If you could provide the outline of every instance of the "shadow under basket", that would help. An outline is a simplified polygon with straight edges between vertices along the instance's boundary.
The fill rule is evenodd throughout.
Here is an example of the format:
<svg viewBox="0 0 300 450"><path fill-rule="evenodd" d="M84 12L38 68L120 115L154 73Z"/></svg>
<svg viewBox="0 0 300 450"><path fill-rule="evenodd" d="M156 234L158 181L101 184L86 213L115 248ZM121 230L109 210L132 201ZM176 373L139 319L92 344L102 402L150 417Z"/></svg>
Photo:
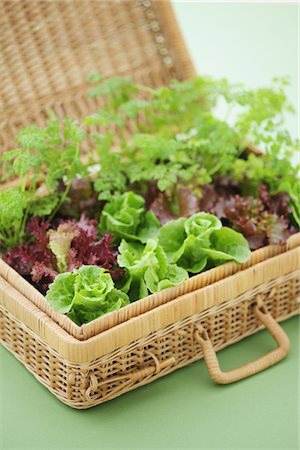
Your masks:
<svg viewBox="0 0 300 450"><path fill-rule="evenodd" d="M44 297L0 259L0 305L1 341L26 367L35 377L63 402L75 408L82 409L92 407L152 381L192 362L204 357L210 374L214 381L224 384L239 380L267 368L285 357L289 349L289 341L277 322L299 314L300 282L299 257L300 233L291 237L286 245L266 247L252 253L250 261L242 265L228 263L193 277L179 287L168 289L138 301L81 327L77 326L66 317L50 309ZM266 326L278 344L277 348L261 358L237 369L224 373L220 370L215 352L256 332Z"/></svg>
<svg viewBox="0 0 300 450"><path fill-rule="evenodd" d="M63 402L75 408L89 408L150 382L177 369L204 357L211 377L218 383L230 383L258 372L282 359L289 351L289 341L277 322L298 314L300 293L299 262L300 234L295 234L285 245L271 246L252 252L250 260L241 266L230 262L193 277L181 285L147 297L80 327L65 316L51 309L42 295L0 259L0 339L4 346L15 355L35 377ZM87 76L91 73L100 73L105 76L120 75L131 76L136 82L153 86L168 84L173 77L181 80L193 76L195 72L168 1L109 1L80 0L53 2L27 0L18 2L0 0L0 46L3 50L0 68L0 151L14 147L18 129L33 123L43 126L47 108L51 108L59 117L68 116L78 118L91 114L101 105L101 99L87 99ZM215 352L254 333L263 327L267 328L277 342L277 348L261 358L238 369L223 373L219 367Z"/></svg>

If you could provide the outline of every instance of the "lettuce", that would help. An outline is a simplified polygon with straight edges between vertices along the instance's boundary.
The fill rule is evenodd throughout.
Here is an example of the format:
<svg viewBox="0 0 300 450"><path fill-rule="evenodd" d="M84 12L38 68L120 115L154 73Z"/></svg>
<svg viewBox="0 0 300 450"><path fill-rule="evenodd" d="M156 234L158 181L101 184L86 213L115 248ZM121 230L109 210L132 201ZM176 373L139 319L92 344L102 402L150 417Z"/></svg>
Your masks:
<svg viewBox="0 0 300 450"><path fill-rule="evenodd" d="M52 229L48 231L49 241L49 247L53 253L56 257L57 261L57 265L59 272L63 272L67 271L68 267L68 260L72 239L80 234L75 224L71 222L67 222L62 224L58 226L57 230L52 230Z"/></svg>
<svg viewBox="0 0 300 450"><path fill-rule="evenodd" d="M184 227L187 235L193 235L199 238L204 242L208 242L208 238L213 231L221 229L222 225L221 221L213 215L203 212L199 212L190 217L191 218L186 219Z"/></svg>
<svg viewBox="0 0 300 450"><path fill-rule="evenodd" d="M55 279L54 283L50 285L46 295L46 298L50 305L57 311L66 314L75 322L79 325L86 323L114 310L121 308L129 303L129 298L125 293L115 288L111 276L105 269L95 266L83 266L79 269L76 269L72 272L59 274Z"/></svg>
<svg viewBox="0 0 300 450"><path fill-rule="evenodd" d="M49 288L46 294L46 298L51 307L57 311L64 314L68 313L72 308L74 300L75 294L75 289L76 273L63 273L56 276L54 283L50 284Z"/></svg>
<svg viewBox="0 0 300 450"><path fill-rule="evenodd" d="M182 268L174 264L169 263L165 252L155 239L148 239L146 245L135 242L128 243L123 239L118 249L119 251L118 262L120 266L125 268L127 272L127 279L122 288L129 296L132 301L145 297L150 293L154 293L171 286L178 285L188 279L188 273Z"/></svg>
<svg viewBox="0 0 300 450"><path fill-rule="evenodd" d="M222 227L221 221L213 215L204 212L200 212L187 219L183 218L169 222L160 229L158 235L158 241L160 245L164 250L170 263L175 263L189 272L194 273L198 273L205 269L208 263L213 266L228 260L234 260L240 263L244 262L250 257L250 252L248 244L245 238L239 233L226 227Z"/></svg>
<svg viewBox="0 0 300 450"><path fill-rule="evenodd" d="M210 236L213 231L221 229L222 225L221 221L214 216L204 212L199 212L187 219L181 218L174 221L170 221L161 228L158 235L159 243L165 251L170 262L175 263L192 273L198 273L204 269L207 264L207 255L202 248L210 247L209 240Z"/></svg>
<svg viewBox="0 0 300 450"><path fill-rule="evenodd" d="M146 244L147 239L156 237L160 224L153 212L149 211L145 212L145 201L142 197L130 191L121 195L115 196L104 206L101 217L99 227L101 233L112 233L115 239L119 241L123 238L130 241L139 241Z"/></svg>
<svg viewBox="0 0 300 450"><path fill-rule="evenodd" d="M250 250L247 241L241 233L239 233L232 229L227 227L222 227L222 229L213 232L210 238L211 248L203 249L203 250L212 260L217 261L223 262L227 260L233 260L240 263L246 262L250 256Z"/></svg>

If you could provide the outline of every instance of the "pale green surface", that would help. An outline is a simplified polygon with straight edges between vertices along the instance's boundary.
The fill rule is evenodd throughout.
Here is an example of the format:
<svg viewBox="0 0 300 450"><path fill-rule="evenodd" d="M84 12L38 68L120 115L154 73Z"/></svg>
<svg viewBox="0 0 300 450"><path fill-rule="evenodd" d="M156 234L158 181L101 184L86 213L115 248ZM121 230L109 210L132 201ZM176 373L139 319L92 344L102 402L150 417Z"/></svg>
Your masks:
<svg viewBox="0 0 300 450"><path fill-rule="evenodd" d="M75 411L62 404L34 379L18 361L4 349L0 348L0 421L0 450L17 449L55 449L62 450L71 448L92 449L210 449L298 449L299 445L297 434L299 394L298 318L293 318L283 324L291 340L292 350L287 359L276 366L250 379L225 387L216 386L209 379L203 361L194 364L145 387L88 411ZM290 75L293 82L288 94L296 106L297 93L297 5L245 4L209 4L186 2L177 2L175 8L199 73L210 74L215 77L225 76L234 81L241 81L253 86L266 85L273 76ZM220 358L223 369L230 369L259 356L273 348L272 340L266 332L262 332L221 352ZM290 130L295 134L297 123L295 119L288 122Z"/></svg>
<svg viewBox="0 0 300 450"><path fill-rule="evenodd" d="M73 410L57 401L8 351L1 348L1 387L2 431L0 441L3 449L57 449L61 450L74 448L89 449L222 449L297 449L297 424L298 378L297 363L299 322L297 317L282 324L291 339L292 347L287 359L275 366L249 379L227 386L216 386L209 378L203 361L195 363L146 386L90 410L82 411ZM218 353L224 371L258 357L274 348L271 336L265 330Z"/></svg>
<svg viewBox="0 0 300 450"><path fill-rule="evenodd" d="M285 2L277 3L255 2L225 3L174 0L173 3L176 14L197 71L201 74L211 75L215 78L227 77L231 82L244 82L247 86L255 88L268 85L274 76L289 76L292 85L287 90L288 96L294 107L298 107L299 93L298 55L299 51L298 24L298 16L299 4ZM298 126L297 115L287 117L287 124L290 131L294 136L298 136Z"/></svg>

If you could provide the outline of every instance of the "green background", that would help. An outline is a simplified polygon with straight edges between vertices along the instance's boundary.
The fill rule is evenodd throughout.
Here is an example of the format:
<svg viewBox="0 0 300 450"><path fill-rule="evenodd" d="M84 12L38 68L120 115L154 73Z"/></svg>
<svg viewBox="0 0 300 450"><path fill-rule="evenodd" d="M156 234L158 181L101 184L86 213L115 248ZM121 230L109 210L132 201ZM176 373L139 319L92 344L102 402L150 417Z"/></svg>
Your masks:
<svg viewBox="0 0 300 450"><path fill-rule="evenodd" d="M82 411L74 410L61 403L42 386L34 378L11 354L1 348L1 375L2 445L3 449L100 449L238 449L297 449L297 403L299 374L297 368L297 363L299 348L298 317L284 321L283 326L291 339L292 347L287 359L263 372L243 381L227 386L215 385L208 376L205 364L202 360L179 370L148 385L91 409ZM274 348L273 340L265 330L219 352L220 364L225 371L258 357Z"/></svg>
<svg viewBox="0 0 300 450"><path fill-rule="evenodd" d="M298 35L299 29L298 21L299 9L299 4L283 1L278 3L254 2L221 3L213 1L209 2L173 1L178 21L198 73L211 75L216 78L226 77L232 82L242 82L253 88L269 85L272 78L286 76L291 80L287 91L290 100L297 108L299 103L299 74L298 67L299 39ZM299 135L297 115L286 117L289 130L295 136Z"/></svg>
<svg viewBox="0 0 300 450"><path fill-rule="evenodd" d="M282 323L291 340L291 351L287 359L262 373L241 382L227 386L216 386L209 378L203 361L195 363L146 386L93 409L84 411L73 410L58 401L8 352L0 346L0 417L0 449L67 449L71 448L92 449L251 449L299 449L299 437L296 430L299 425L299 322L297 317ZM234 81L241 81L253 86L267 84L273 76L289 75L292 81L288 94L293 103L297 105L297 4L213 4L182 2L175 2L175 11L199 73L209 74L215 77L225 76ZM269 351L274 347L271 337L264 331L218 353L223 370L236 367ZM287 118L288 127L293 134L297 134L297 118Z"/></svg>

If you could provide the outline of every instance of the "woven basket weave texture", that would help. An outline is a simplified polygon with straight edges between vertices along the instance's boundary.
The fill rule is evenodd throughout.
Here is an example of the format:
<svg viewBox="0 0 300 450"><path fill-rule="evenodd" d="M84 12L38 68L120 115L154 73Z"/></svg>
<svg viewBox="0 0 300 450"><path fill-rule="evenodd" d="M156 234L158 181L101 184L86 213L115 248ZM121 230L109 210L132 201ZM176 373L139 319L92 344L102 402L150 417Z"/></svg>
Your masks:
<svg viewBox="0 0 300 450"><path fill-rule="evenodd" d="M15 145L17 129L33 123L42 125L46 116L46 111L49 107L59 116L81 117L95 111L99 103L99 99L87 99L87 77L92 73L99 73L105 76L121 75L132 76L135 80L145 84L154 86L166 84L172 78L183 79L192 75L194 70L179 32L170 4L166 1L157 1L75 0L42 1L32 0L12 1L0 1L0 152Z"/></svg>

